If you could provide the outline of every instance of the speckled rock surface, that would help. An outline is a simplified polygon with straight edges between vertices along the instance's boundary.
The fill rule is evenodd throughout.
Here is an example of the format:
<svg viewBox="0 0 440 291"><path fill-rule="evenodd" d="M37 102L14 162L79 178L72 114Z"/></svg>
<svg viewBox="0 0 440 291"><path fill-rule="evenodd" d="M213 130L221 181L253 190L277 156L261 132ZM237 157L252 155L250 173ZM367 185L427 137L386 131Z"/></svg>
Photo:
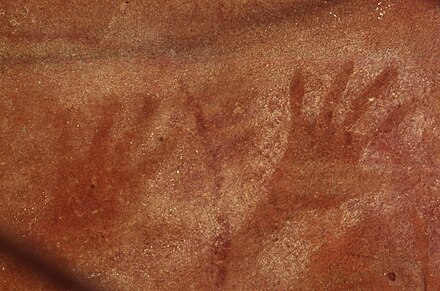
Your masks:
<svg viewBox="0 0 440 291"><path fill-rule="evenodd" d="M440 2L432 0L228 0L120 1L2 0L0 6L0 290L423 290L440 290Z"/></svg>

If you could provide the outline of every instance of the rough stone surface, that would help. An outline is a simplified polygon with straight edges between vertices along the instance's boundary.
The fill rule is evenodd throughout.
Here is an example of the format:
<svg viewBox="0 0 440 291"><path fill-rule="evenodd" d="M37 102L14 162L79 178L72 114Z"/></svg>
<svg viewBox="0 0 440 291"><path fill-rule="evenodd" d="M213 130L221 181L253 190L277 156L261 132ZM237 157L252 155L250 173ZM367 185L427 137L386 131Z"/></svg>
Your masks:
<svg viewBox="0 0 440 291"><path fill-rule="evenodd" d="M440 2L433 0L229 0L69 1L53 0L0 1L0 290L440 290Z"/></svg>

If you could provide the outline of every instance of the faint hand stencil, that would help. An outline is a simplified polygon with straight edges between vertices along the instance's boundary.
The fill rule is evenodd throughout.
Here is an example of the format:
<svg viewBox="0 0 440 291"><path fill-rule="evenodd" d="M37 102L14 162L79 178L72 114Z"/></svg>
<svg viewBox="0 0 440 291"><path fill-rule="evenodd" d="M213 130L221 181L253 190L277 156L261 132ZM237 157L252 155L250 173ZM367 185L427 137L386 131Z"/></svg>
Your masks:
<svg viewBox="0 0 440 291"><path fill-rule="evenodd" d="M376 139L388 139L391 131L399 125L414 107L414 101L408 101L388 111L386 118L375 129L373 124L369 124L370 130L362 135L354 133L352 129L363 117L366 112L372 109L373 102L389 97L390 88L397 82L397 70L392 67L387 67L355 97L349 107L348 112L342 121L337 120L338 107L344 102L344 94L354 71L354 66L353 62L347 62L335 78L328 93L322 102L322 109L316 118L310 119L303 113L303 104L305 96L305 82L304 75L300 72L295 73L292 79L290 87L290 94L291 128L289 134L289 145L282 162L291 159L296 162L303 160L320 160L356 163L359 159L363 150Z"/></svg>
<svg viewBox="0 0 440 291"><path fill-rule="evenodd" d="M292 78L290 86L290 101L291 123L288 135L288 145L284 155L276 167L270 183L268 196L258 204L245 222L243 228L232 236L228 256L228 274L239 272L242 261L253 261L259 252L263 250L269 237L281 230L285 223L303 211L309 209L317 209L321 211L336 207L354 196L363 194L349 192L350 185L340 185L334 182L336 178L344 181L343 175L349 176L353 183L358 183L361 189L364 180L369 178L370 173L366 174L358 167L361 155L365 148L379 139L385 141L386 150L392 158L400 158L402 153L394 149L391 137L395 134L394 129L398 127L416 106L414 99L387 110L387 116L373 129L363 135L356 134L352 129L372 107L371 99L380 100L389 97L391 88L397 81L398 76L397 69L393 67L387 67L375 77L373 81L360 91L350 105L346 116L338 119L338 108L344 100L344 94L354 73L354 62L347 62L335 77L326 96L323 100L322 110L312 119L304 113L307 80L301 71L297 71ZM341 165L335 167L335 163Z"/></svg>

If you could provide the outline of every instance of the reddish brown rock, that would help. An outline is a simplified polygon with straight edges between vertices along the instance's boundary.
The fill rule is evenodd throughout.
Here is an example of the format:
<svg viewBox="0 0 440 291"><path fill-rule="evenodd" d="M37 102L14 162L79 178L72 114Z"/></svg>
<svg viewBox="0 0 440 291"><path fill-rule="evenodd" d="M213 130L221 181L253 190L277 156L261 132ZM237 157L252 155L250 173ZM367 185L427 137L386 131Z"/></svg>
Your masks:
<svg viewBox="0 0 440 291"><path fill-rule="evenodd" d="M0 3L0 252L0 290L187 290L436 290L440 288L439 179L440 148L439 115L440 4L434 0L272 1L129 1L114 2L96 1L25 1Z"/></svg>

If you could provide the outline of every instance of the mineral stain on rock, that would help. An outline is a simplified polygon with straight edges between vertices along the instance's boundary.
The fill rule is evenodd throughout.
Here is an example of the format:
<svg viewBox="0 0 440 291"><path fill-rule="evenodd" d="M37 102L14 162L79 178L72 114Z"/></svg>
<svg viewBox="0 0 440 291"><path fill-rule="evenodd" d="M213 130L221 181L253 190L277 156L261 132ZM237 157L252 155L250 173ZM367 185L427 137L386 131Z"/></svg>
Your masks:
<svg viewBox="0 0 440 291"><path fill-rule="evenodd" d="M66 4L59 1L8 2L0 6L0 195L1 226L15 239L5 240L0 232L0 290L60 290L50 281L64 281L63 289L148 290L392 290L431 290L440 286L439 181L440 125L439 78L436 60L440 58L438 22L440 13L438 1L418 0L377 1L373 0L332 1L221 1L217 6L207 1L123 1L114 3L78 1Z"/></svg>

